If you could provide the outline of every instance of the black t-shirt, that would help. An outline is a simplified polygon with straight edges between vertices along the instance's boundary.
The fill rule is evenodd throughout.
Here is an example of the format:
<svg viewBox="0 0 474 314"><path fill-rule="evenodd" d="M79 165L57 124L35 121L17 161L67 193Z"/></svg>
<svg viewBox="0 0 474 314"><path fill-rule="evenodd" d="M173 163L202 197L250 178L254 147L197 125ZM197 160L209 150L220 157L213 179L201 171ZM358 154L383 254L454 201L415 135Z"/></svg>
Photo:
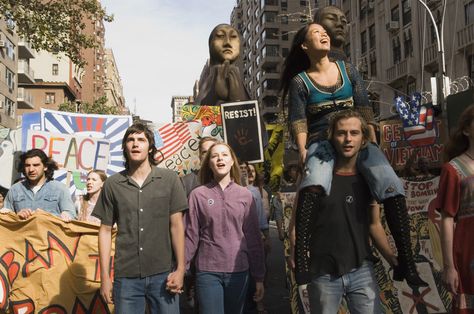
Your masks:
<svg viewBox="0 0 474 314"><path fill-rule="evenodd" d="M372 200L369 188L360 174L346 175L334 174L330 196L322 197L319 211L314 214L314 219L311 248L311 271L313 275L319 276L327 274L341 276L356 268L360 267L364 259L371 259L371 252L369 242L369 206Z"/></svg>

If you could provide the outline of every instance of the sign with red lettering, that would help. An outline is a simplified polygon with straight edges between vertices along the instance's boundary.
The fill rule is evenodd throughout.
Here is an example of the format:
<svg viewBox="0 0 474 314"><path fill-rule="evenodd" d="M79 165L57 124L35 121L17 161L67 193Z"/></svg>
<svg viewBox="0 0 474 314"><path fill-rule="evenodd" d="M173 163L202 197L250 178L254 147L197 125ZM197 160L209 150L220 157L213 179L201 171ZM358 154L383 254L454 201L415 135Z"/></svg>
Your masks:
<svg viewBox="0 0 474 314"><path fill-rule="evenodd" d="M84 137L67 134L54 133L42 131L28 130L27 149L41 149L50 157L58 163L59 168L64 168L70 171L80 171L87 172L93 169L106 171L109 160L109 155L110 143L107 139L103 139L91 137Z"/></svg>
<svg viewBox="0 0 474 314"><path fill-rule="evenodd" d="M432 140L429 145L420 146L418 141L416 139L406 138L402 124L400 120L388 120L380 123L380 131L381 135L380 140L380 147L390 163L395 170L402 170L405 166L408 159L415 153L418 157L424 157L429 163L429 168L436 168L441 167L443 160L442 154L446 140L446 131L441 119L435 118L435 126L433 129L433 134L429 133L432 138Z"/></svg>

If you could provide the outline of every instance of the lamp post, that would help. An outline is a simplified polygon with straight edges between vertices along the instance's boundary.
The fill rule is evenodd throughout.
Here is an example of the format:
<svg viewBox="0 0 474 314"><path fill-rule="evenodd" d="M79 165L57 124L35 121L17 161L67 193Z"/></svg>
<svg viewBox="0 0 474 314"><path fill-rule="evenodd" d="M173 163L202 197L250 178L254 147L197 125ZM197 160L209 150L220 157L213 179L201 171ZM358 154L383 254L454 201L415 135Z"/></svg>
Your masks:
<svg viewBox="0 0 474 314"><path fill-rule="evenodd" d="M438 101L442 110L443 117L446 115L446 103L444 97L449 95L449 78L445 76L446 72L446 68L444 50L444 46L442 40L442 35L441 38L436 21L430 9L426 3L421 0L417 0L421 5L425 7L431 19L435 33L437 42L438 52L438 63L440 72L436 81L437 83L437 95ZM442 25L444 22L444 14L443 17ZM445 5L444 1L442 5ZM441 28L443 29L443 25Z"/></svg>

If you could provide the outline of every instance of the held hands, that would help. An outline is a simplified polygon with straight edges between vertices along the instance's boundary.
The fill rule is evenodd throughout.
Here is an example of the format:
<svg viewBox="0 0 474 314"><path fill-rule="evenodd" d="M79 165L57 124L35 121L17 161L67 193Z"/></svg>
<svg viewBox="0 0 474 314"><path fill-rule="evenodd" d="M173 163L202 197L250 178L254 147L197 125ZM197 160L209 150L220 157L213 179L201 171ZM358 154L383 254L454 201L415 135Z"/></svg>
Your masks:
<svg viewBox="0 0 474 314"><path fill-rule="evenodd" d="M32 209L28 208L23 208L25 209L21 209L17 214L18 215L20 219L27 219L31 217L34 213L34 211Z"/></svg>
<svg viewBox="0 0 474 314"><path fill-rule="evenodd" d="M175 271L169 274L167 279L166 288L167 291L174 294L181 294L183 291L183 285L184 271L179 270L175 270Z"/></svg>
<svg viewBox="0 0 474 314"><path fill-rule="evenodd" d="M259 301L263 300L264 294L264 287L263 282L256 282L256 289L255 293L253 297L253 300L256 302L261 302Z"/></svg>
<svg viewBox="0 0 474 314"><path fill-rule="evenodd" d="M72 218L67 212L61 212L60 217L62 219L66 222L70 222Z"/></svg>
<svg viewBox="0 0 474 314"><path fill-rule="evenodd" d="M457 270L453 267L445 267L443 271L442 279L445 284L448 291L455 295L457 295L457 293L459 285L459 276Z"/></svg>

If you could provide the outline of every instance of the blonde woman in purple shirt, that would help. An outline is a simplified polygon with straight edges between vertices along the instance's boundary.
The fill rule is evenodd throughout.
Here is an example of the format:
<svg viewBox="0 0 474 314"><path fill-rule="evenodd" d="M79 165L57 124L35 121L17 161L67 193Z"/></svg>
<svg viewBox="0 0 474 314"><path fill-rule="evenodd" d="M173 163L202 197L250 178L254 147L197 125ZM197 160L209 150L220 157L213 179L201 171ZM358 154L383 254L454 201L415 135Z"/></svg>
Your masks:
<svg viewBox="0 0 474 314"><path fill-rule="evenodd" d="M193 190L189 197L189 211L186 217L186 258L188 267L195 254L196 278L196 289L201 313L242 313L250 274L256 282L256 291L254 297L256 302L263 299L264 291L263 282L265 270L263 247L255 205L251 192L244 187L240 186L240 174L237 159L231 148L226 143L216 143L211 147L202 164L200 172L200 180L203 185Z"/></svg>

